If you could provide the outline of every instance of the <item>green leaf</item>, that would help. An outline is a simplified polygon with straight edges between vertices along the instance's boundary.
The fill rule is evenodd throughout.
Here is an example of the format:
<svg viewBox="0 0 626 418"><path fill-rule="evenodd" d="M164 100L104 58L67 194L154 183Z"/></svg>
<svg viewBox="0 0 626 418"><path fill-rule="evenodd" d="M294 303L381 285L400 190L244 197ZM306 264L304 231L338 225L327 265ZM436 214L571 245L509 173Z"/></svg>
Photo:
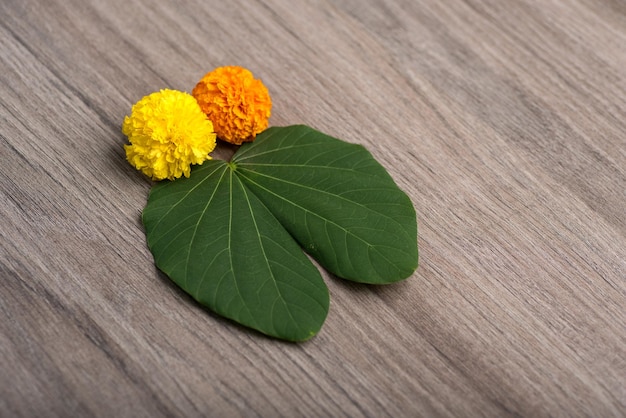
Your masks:
<svg viewBox="0 0 626 418"><path fill-rule="evenodd" d="M327 315L329 304L328 291L318 271L304 254L302 248L327 269L338 276L355 281L379 284L395 282L411 275L418 266L416 215L410 199L400 190L386 171L362 146L349 144L304 126L266 129L253 143L242 146L230 162L209 161L193 169L190 178L160 183L154 186L143 214L148 244L160 269L199 302L219 314L272 336L294 341L306 340L319 331Z"/></svg>
<svg viewBox="0 0 626 418"><path fill-rule="evenodd" d="M318 271L307 258L297 244L259 200L246 188L233 172L231 165L221 161L208 161L193 171L191 178L161 183L154 186L143 214L143 221L146 228L148 244L154 256L156 265L176 283L199 302L221 315L272 336L294 341L306 340L319 331L328 312L329 300L328 291Z"/></svg>
<svg viewBox="0 0 626 418"><path fill-rule="evenodd" d="M418 260L416 214L410 199L394 182L386 171L365 148L336 139L305 126L292 126L281 128L270 128L260 135L255 142L242 146L232 159L238 175L269 209L302 247L324 267L338 276L358 282L381 284L394 282L410 276L417 268Z"/></svg>

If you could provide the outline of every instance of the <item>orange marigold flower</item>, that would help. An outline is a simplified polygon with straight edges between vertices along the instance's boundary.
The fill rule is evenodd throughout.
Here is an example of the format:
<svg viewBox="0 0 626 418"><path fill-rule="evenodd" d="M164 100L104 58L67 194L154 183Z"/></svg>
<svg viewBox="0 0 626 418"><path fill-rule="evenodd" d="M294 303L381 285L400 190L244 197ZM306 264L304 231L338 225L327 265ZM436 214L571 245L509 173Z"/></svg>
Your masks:
<svg viewBox="0 0 626 418"><path fill-rule="evenodd" d="M272 105L268 90L260 80L254 79L253 75L249 70L236 66L227 66L218 68L206 74L194 88L192 94L198 102L201 108L212 122L218 138L234 144L253 141L258 134L267 128Z"/></svg>

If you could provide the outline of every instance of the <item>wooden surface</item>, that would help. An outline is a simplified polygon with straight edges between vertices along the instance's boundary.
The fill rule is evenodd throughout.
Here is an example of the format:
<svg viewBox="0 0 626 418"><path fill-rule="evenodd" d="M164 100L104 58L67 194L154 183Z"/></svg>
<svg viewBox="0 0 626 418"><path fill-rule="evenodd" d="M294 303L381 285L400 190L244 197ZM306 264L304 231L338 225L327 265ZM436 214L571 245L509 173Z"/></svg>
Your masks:
<svg viewBox="0 0 626 418"><path fill-rule="evenodd" d="M534 416L626 416L626 3L621 0L424 0L256 1L142 0L3 0L0 4L0 239L0 417L310 416ZM136 100L163 87L189 91L206 71L228 63L248 67L267 84L274 100L272 126L302 123L368 148L412 198L419 217L420 268L409 280L385 288L351 284L323 274L331 293L331 311L319 336L304 344L290 344L264 337L204 311L155 268L139 218L152 183L125 162L120 124ZM233 150L222 147L216 156L227 157Z"/></svg>

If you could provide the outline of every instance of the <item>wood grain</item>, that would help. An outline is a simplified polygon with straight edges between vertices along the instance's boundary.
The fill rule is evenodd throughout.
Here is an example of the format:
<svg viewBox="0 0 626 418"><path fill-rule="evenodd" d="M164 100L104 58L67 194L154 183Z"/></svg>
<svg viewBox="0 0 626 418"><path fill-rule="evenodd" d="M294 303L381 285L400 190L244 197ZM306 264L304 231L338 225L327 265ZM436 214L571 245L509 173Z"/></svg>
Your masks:
<svg viewBox="0 0 626 418"><path fill-rule="evenodd" d="M377 416L626 416L626 5L621 0L447 0L232 1L166 0L3 0L0 4L0 217L0 310L0 415L9 417L86 416ZM272 125L305 123L334 136L366 146L412 198L419 217L421 265L415 275L402 283L385 287L361 286L323 275L331 291L331 312L319 336L304 344L288 344L258 335L203 310L154 268L139 218L151 183L125 162L120 124L134 102L161 87L189 91L206 71L227 63L248 67L267 84L274 100ZM228 158L233 148L222 147L216 157Z"/></svg>

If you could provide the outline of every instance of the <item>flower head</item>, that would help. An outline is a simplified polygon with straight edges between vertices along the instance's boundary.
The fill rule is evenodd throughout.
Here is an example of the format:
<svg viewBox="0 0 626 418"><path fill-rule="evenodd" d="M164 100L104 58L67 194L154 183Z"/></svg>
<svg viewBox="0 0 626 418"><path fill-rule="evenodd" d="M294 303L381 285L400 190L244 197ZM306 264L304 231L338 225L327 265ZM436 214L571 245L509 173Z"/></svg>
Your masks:
<svg viewBox="0 0 626 418"><path fill-rule="evenodd" d="M253 75L249 70L236 66L227 66L218 68L206 74L195 87L192 93L207 116L213 123L217 136L221 139L234 144L253 141L256 135L267 128L272 105L268 90L260 80L254 79Z"/></svg>
<svg viewBox="0 0 626 418"><path fill-rule="evenodd" d="M128 137L130 144L124 146L129 163L154 180L168 179L172 180L182 176L189 177L191 164L199 164L211 158L208 154L215 148L216 138L212 124L200 108L196 100L188 93L165 89L144 97L132 107L131 115L124 119L122 131Z"/></svg>

